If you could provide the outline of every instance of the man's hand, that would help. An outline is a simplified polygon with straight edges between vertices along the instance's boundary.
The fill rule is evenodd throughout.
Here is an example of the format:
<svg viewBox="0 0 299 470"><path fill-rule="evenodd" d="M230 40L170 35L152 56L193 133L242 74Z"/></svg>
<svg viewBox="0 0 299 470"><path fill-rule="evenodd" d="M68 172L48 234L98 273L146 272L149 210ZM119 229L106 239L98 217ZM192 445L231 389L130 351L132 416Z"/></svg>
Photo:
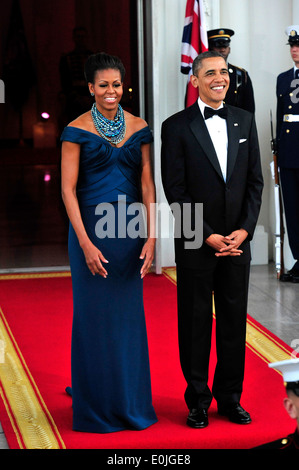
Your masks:
<svg viewBox="0 0 299 470"><path fill-rule="evenodd" d="M236 246L236 248L240 248L239 247L244 241L247 237L248 236L248 232L244 229L234 230L229 236L225 237L235 242Z"/></svg>
<svg viewBox="0 0 299 470"><path fill-rule="evenodd" d="M240 229L233 232L229 235L225 236L218 234L212 234L204 241L216 251L215 255L216 257L231 256L239 256L244 252L241 250L239 250L239 247L246 238L248 234L244 229Z"/></svg>

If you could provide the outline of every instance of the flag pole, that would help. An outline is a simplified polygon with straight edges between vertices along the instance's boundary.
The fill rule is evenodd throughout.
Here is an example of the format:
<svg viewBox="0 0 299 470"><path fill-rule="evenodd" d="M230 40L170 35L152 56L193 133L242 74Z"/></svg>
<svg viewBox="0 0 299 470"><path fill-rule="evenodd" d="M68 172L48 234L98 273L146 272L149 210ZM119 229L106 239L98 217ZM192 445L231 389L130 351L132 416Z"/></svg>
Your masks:
<svg viewBox="0 0 299 470"><path fill-rule="evenodd" d="M271 142L271 148L273 156L273 160L270 165L271 167L272 177L274 181L274 192L275 214L275 232L276 266L277 278L282 281L284 274L284 254L283 250L284 244L284 234L283 211L283 207L280 183L279 171L277 159L277 154L276 141L273 135L272 112L270 109Z"/></svg>

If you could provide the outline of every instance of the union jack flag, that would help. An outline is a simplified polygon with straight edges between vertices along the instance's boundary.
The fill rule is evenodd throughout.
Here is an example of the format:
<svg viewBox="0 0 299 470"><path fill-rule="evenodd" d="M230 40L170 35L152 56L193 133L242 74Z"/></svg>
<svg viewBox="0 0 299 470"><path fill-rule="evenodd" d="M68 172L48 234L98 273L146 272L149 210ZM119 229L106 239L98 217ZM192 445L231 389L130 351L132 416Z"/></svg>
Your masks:
<svg viewBox="0 0 299 470"><path fill-rule="evenodd" d="M208 44L207 33L205 23L203 0L187 0L181 50L181 73L189 75L186 96L186 107L191 105L198 99L198 92L196 88L194 88L190 82L190 76L192 72L192 64L197 55L204 51L208 50Z"/></svg>

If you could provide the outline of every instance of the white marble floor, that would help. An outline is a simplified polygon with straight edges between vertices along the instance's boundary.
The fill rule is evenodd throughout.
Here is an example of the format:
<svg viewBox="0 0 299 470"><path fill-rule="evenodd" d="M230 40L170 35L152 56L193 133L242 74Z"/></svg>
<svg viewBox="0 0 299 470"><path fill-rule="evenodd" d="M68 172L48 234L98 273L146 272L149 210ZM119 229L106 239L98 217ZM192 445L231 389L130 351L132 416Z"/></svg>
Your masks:
<svg viewBox="0 0 299 470"><path fill-rule="evenodd" d="M1 423L0 424L0 450L4 450L4 449L8 450L9 448L9 447L2 428Z"/></svg>
<svg viewBox="0 0 299 470"><path fill-rule="evenodd" d="M288 345L298 350L299 346L299 284L281 282L276 279L276 273L273 264L263 266L252 266L251 271L248 308L248 312L251 316Z"/></svg>

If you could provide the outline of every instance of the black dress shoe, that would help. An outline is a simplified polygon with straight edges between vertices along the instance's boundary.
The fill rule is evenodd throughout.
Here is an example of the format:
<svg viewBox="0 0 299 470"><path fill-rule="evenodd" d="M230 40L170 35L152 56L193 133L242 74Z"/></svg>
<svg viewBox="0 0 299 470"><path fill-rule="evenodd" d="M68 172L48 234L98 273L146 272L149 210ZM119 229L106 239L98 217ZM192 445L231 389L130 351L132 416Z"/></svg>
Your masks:
<svg viewBox="0 0 299 470"><path fill-rule="evenodd" d="M231 422L239 424L247 424L251 423L251 419L250 414L243 409L239 403L237 403L228 407L224 407L218 406L218 412L220 415L227 416Z"/></svg>
<svg viewBox="0 0 299 470"><path fill-rule="evenodd" d="M293 267L293 268L280 276L280 280L283 282L288 282L299 283L299 271L297 268Z"/></svg>
<svg viewBox="0 0 299 470"><path fill-rule="evenodd" d="M299 270L293 267L288 273L290 274L291 278L291 282L295 283L299 283Z"/></svg>
<svg viewBox="0 0 299 470"><path fill-rule="evenodd" d="M191 409L187 418L187 425L193 428L199 429L208 426L208 414L206 409Z"/></svg>

